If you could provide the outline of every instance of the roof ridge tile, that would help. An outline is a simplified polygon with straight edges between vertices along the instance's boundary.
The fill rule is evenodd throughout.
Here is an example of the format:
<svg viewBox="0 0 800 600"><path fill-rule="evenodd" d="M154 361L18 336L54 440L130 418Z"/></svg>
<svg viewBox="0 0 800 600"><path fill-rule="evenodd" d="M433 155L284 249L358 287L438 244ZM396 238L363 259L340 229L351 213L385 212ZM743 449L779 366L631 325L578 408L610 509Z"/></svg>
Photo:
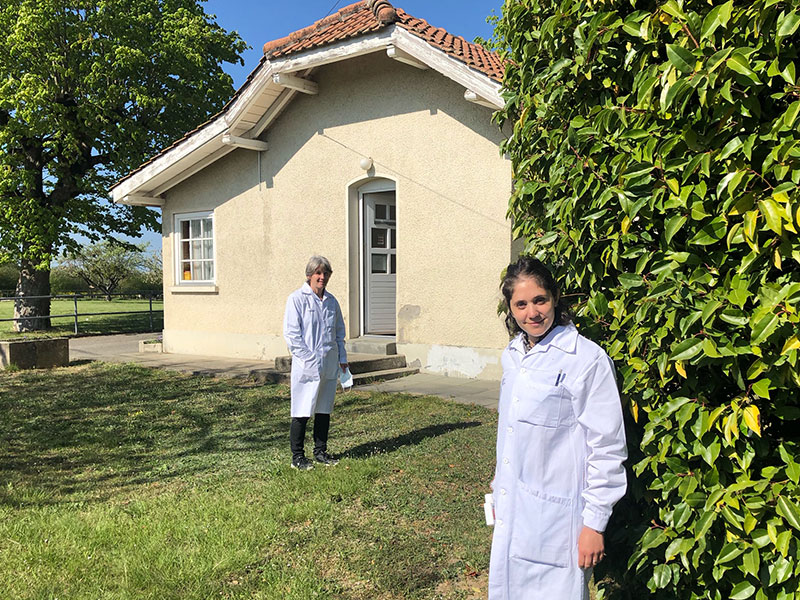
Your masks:
<svg viewBox="0 0 800 600"><path fill-rule="evenodd" d="M350 16L362 10L367 9L367 0L362 0L341 8L335 13L327 16L311 24L285 36L265 43L263 47L263 53L268 54L288 46L337 23L342 23Z"/></svg>

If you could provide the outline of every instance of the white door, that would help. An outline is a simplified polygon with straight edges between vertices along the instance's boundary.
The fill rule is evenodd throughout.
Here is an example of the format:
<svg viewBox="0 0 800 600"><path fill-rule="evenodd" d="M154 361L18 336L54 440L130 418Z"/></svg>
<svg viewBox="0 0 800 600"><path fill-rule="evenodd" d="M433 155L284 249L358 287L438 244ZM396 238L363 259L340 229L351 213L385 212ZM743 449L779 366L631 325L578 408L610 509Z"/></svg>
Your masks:
<svg viewBox="0 0 800 600"><path fill-rule="evenodd" d="M394 335L396 331L396 202L394 191L363 193L364 219L364 278L365 334L375 334Z"/></svg>

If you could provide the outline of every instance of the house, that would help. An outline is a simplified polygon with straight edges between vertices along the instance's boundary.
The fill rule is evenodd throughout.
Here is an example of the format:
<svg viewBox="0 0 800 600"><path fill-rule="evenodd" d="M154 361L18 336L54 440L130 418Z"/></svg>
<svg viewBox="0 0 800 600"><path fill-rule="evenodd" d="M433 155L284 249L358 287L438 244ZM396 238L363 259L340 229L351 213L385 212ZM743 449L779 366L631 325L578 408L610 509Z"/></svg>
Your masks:
<svg viewBox="0 0 800 600"><path fill-rule="evenodd" d="M165 318L162 344L167 352L265 359L287 354L281 328L286 296L304 282L304 266L312 253L328 256L335 270L328 289L341 301L349 340L378 335L393 340L410 365L425 371L461 377L500 379L499 356L508 339L498 312L500 274L512 257L512 231L506 213L512 183L511 164L498 150L503 137L490 117L503 103L499 91L504 67L498 56L408 14L384 0L354 3L300 31L266 44L261 62L221 112L116 183L112 190L114 202L162 207Z"/></svg>

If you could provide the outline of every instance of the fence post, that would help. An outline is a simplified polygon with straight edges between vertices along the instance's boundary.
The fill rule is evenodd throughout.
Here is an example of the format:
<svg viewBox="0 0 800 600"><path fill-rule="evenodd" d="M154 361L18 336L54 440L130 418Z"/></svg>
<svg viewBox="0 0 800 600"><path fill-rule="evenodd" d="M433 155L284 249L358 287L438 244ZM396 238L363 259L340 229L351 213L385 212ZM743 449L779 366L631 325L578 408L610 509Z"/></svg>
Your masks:
<svg viewBox="0 0 800 600"><path fill-rule="evenodd" d="M152 306L153 302L153 293L151 292L148 294L149 298L149 314L150 326L150 330L152 333L154 327L153 322L153 310Z"/></svg>
<svg viewBox="0 0 800 600"><path fill-rule="evenodd" d="M79 321L78 316L78 296L73 294L74 308L74 332L77 336L78 332L78 327Z"/></svg>

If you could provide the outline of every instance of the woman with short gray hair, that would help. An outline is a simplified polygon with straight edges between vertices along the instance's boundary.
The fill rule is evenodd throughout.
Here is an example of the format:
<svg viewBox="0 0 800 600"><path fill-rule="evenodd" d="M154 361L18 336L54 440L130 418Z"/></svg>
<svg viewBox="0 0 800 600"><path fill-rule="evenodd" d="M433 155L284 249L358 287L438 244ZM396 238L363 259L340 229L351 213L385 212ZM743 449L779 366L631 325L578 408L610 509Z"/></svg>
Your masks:
<svg viewBox="0 0 800 600"><path fill-rule="evenodd" d="M333 466L339 461L326 452L330 422L339 370L345 371L348 366L344 342L345 328L341 309L337 300L325 289L332 273L330 262L323 256L315 255L310 258L306 267L306 283L290 295L287 301L284 322L284 336L292 356L291 377L291 411L290 442L292 454L291 467L301 470L313 469L313 464L304 454L304 439L308 420L314 414L314 460L324 466Z"/></svg>

